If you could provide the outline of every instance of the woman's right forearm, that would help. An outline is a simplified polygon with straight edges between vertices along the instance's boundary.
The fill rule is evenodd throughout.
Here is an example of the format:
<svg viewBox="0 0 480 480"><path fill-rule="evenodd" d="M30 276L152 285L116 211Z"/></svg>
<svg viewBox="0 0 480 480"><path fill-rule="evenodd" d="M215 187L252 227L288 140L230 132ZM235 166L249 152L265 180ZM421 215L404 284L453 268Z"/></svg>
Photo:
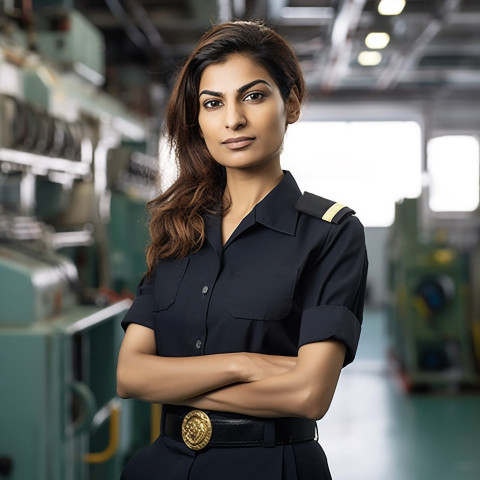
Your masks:
<svg viewBox="0 0 480 480"><path fill-rule="evenodd" d="M284 373L294 368L297 361L296 357L274 356L243 352L185 357L164 357L156 355L155 338L151 329L133 323L128 328L120 349L117 368L117 393L124 398L134 397L148 402L163 403L180 403L216 389L241 382L252 382L268 376Z"/></svg>
<svg viewBox="0 0 480 480"><path fill-rule="evenodd" d="M117 373L117 386L118 394L124 398L134 397L148 402L163 403L182 403L186 400L220 388L237 383L243 383L255 381L271 376L282 374L293 369L297 362L297 357L276 356L242 352L188 357L161 357L148 353L120 351Z"/></svg>
<svg viewBox="0 0 480 480"><path fill-rule="evenodd" d="M161 357L145 353L131 352L120 352L117 373L117 390L119 395L124 398L134 397L148 402L163 403L176 403L224 386L244 381L246 373L242 365L242 354L224 354L187 357Z"/></svg>

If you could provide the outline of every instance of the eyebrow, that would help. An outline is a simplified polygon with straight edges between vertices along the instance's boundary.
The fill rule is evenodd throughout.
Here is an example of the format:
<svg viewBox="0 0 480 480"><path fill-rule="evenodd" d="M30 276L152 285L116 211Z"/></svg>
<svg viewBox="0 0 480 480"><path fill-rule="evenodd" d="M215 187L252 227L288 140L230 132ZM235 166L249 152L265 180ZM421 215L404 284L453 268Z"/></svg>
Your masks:
<svg viewBox="0 0 480 480"><path fill-rule="evenodd" d="M271 88L271 85L265 80L260 79L256 79L251 82L247 83L248 84L242 86L237 89L237 93L241 94L242 93L243 93L255 85L261 83L265 84ZM199 95L199 97L204 94L218 97L223 98L224 96L223 92L219 92L208 90L202 90Z"/></svg>

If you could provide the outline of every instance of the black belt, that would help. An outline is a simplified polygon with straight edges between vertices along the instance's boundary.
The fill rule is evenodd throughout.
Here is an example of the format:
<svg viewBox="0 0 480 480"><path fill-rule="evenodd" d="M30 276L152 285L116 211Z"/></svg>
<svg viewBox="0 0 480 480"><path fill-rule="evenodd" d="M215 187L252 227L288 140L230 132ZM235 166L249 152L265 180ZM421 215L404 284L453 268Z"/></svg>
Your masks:
<svg viewBox="0 0 480 480"><path fill-rule="evenodd" d="M162 430L164 435L177 441L184 443L193 450L201 450L207 446L216 447L272 447L279 445L295 443L312 440L316 437L316 420L297 418L275 418L269 419L236 415L230 417L221 415L217 412L208 412L173 406L163 405L163 426Z"/></svg>

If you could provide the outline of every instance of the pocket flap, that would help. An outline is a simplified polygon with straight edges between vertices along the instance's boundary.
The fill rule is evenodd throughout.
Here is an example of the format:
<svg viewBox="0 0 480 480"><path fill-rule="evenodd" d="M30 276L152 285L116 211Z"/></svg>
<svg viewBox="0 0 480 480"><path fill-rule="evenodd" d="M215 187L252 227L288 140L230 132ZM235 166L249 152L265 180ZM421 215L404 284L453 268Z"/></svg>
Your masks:
<svg viewBox="0 0 480 480"><path fill-rule="evenodd" d="M174 303L180 283L185 273L190 258L161 260L158 265L155 273L154 290L155 305L157 310L165 310Z"/></svg>

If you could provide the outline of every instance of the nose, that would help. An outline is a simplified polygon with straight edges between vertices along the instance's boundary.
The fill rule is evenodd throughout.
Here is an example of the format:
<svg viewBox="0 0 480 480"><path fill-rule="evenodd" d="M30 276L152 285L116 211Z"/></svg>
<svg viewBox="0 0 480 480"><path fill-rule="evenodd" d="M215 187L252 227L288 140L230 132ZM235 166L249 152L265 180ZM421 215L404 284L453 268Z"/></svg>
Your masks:
<svg viewBox="0 0 480 480"><path fill-rule="evenodd" d="M226 106L225 111L225 127L229 129L236 130L243 128L247 122L242 106L236 103L231 104Z"/></svg>

